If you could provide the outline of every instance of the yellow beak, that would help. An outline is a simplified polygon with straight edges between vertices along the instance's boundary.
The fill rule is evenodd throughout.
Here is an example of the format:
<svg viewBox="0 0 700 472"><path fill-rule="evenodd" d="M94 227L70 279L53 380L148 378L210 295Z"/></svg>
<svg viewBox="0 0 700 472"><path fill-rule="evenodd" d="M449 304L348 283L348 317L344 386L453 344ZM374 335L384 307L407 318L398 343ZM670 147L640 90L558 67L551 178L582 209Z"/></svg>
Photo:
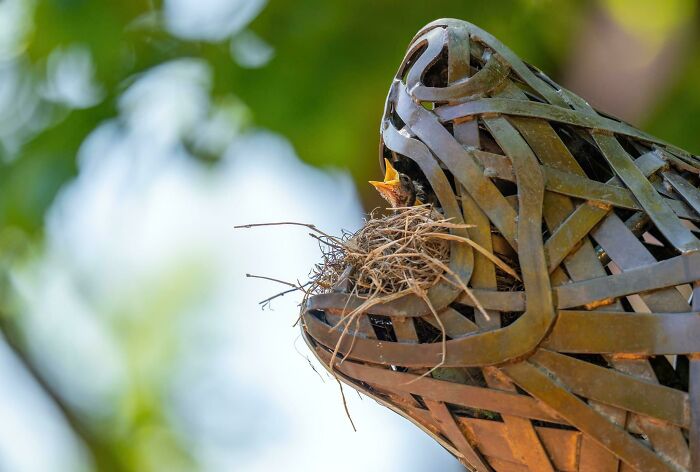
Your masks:
<svg viewBox="0 0 700 472"><path fill-rule="evenodd" d="M383 162L386 167L386 171L384 174L384 182L380 182L376 180L370 180L369 183L385 198L390 201L394 201L397 193L401 184L399 180L399 174L386 157Z"/></svg>
<svg viewBox="0 0 700 472"><path fill-rule="evenodd" d="M384 160L385 164L385 173L384 182L394 181L398 181L399 179L399 174L398 172L393 166L389 160L385 158Z"/></svg>
<svg viewBox="0 0 700 472"><path fill-rule="evenodd" d="M402 189L398 171L394 168L389 160L385 158L385 168L386 168L384 180L383 182L377 181L368 181L380 194L386 200L394 207L403 206L403 201L406 197L406 189ZM422 205L419 199L415 199L414 205Z"/></svg>
<svg viewBox="0 0 700 472"><path fill-rule="evenodd" d="M400 184L398 171L394 168L389 160L385 158L385 176L383 182L375 181L369 181L369 183L375 187L380 193L389 192L394 192Z"/></svg>

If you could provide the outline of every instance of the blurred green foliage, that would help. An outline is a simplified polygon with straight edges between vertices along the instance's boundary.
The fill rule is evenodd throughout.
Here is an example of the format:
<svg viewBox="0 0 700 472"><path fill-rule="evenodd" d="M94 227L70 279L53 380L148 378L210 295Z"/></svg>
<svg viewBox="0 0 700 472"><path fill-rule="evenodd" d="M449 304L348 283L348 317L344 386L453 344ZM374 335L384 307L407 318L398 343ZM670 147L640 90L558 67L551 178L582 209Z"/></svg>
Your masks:
<svg viewBox="0 0 700 472"><path fill-rule="evenodd" d="M77 109L39 99L36 116L24 124L34 130L23 143L0 148L0 297L6 292L5 269L14 253L28 251L21 235L29 235L40 242L44 216L62 185L77 174L76 156L83 141L98 124L117 115L117 98L140 73L171 59L193 56L207 61L213 72L213 93L218 99L236 103L240 99L247 107L254 125L277 131L291 140L301 158L314 165L350 170L367 205L379 202L364 181L377 176L378 125L387 89L411 37L423 24L440 17L464 18L491 32L526 60L556 78L569 59L571 45L592 2L543 0L506 0L497 2L449 0L439 2L358 0L352 1L271 1L250 28L274 49L274 58L262 68L243 68L232 60L229 42L186 41L173 37L163 27L160 1L144 0L101 2L91 0L26 0L34 24L16 60L31 94L39 95L41 81L46 77L48 57L59 48L82 43L92 52L96 79L106 94L95 106ZM148 288L153 303L143 308L148 311L148 326L123 327L123 343L129 346L133 394L119 412L134 421L122 430L108 430L93 424L80 434L95 454L97 468L121 470L173 470L192 467L192 460L172 432L163 427L162 409L158 404L159 369L149 367L167 362L174 345L153 345L153 333L173 321L166 319L180 299L167 298L173 293L192 298L191 268L180 268L158 286ZM695 130L700 113L700 48L695 48L678 75L673 90L661 100L644 129L693 152L700 152L700 134ZM65 405L65 411L76 430L82 429L81 417ZM193 146L188 150L204 161L219 157ZM16 118L11 115L0 116L0 132ZM656 2L648 8L663 8L664 2ZM3 299L0 311L11 311ZM129 337L142 329L144 337ZM150 431L142 442L137 434ZM613 2L616 13L620 11L619 2ZM172 337L159 337L166 344ZM658 18L647 10L647 18Z"/></svg>
<svg viewBox="0 0 700 472"><path fill-rule="evenodd" d="M254 70L236 69L231 76L234 89L253 110L256 123L280 132L291 140L302 158L316 165L349 169L358 182L364 197L373 197L365 181L377 172L378 127L388 87L411 38L425 24L442 16L466 19L493 33L528 61L555 75L562 64L586 3L577 1L572 2L520 0L489 2L442 1L438 4L419 1L385 1L359 0L351 2L330 2L313 0L304 2L272 2L252 24L252 29L275 47L275 57L267 67Z"/></svg>

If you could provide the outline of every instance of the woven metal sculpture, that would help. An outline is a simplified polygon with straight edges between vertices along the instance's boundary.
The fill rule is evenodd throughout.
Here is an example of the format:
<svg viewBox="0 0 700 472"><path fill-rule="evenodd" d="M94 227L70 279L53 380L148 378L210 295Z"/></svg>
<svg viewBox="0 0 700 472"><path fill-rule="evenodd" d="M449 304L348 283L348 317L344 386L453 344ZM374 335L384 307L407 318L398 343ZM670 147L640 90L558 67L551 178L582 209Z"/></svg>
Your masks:
<svg viewBox="0 0 700 472"><path fill-rule="evenodd" d="M471 469L479 471L655 471L700 470L700 242L696 225L700 223L699 158L600 112L523 61L490 34L469 23L448 19L427 24L413 40L390 89L381 128L381 163L385 157L428 182L444 215L475 227L452 230L517 265L523 284L508 284L493 262L464 244L452 244L449 267L467 283L490 316L479 313L465 293L446 283L433 287L429 294L448 335L444 367L422 376L443 359L439 331L426 303L413 295L374 307L351 324L348 339L341 339L341 328L332 328L342 316L362 302L340 291L311 297L303 312L304 337L312 350L326 366L339 339L339 354L348 356L333 369L347 383L417 424Z"/></svg>

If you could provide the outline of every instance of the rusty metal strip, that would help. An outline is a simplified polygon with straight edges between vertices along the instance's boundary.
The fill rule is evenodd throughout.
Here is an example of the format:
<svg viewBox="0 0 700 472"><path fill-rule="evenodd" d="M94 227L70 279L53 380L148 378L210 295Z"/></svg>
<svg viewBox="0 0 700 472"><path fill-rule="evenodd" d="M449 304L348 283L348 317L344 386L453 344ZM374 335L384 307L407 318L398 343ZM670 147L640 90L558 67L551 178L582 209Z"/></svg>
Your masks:
<svg viewBox="0 0 700 472"><path fill-rule="evenodd" d="M636 138L648 142L669 145L664 142L625 123L613 120L602 116L543 103L499 98L487 98L454 105L445 105L435 108L434 113L441 122L459 122L465 119L473 119L474 116L488 114L499 114L538 118L562 123L620 134Z"/></svg>
<svg viewBox="0 0 700 472"><path fill-rule="evenodd" d="M446 354L443 367L465 367L497 364L505 360L518 357L523 349L523 341L518 336L519 332L511 330L511 326L490 332L472 334L445 342ZM374 340L357 337L345 336L338 348L340 353L347 354L352 346L351 358L368 362L386 365L395 365L413 368L434 367L442 362L443 343L409 344ZM336 346L341 336L340 331L322 322L307 311L303 315L305 326L311 336L327 347ZM528 336L524 341L529 342L532 338Z"/></svg>
<svg viewBox="0 0 700 472"><path fill-rule="evenodd" d="M549 337L542 343L543 347L560 352L575 353L620 353L646 355L686 354L700 351L700 313L639 313L632 316L625 312L581 311L562 310Z"/></svg>
<svg viewBox="0 0 700 472"><path fill-rule="evenodd" d="M584 171L549 123L543 120L528 118L509 116L508 120L514 125L544 165L560 171L584 177L586 176ZM512 83L500 97L505 98L527 99L524 93Z"/></svg>
<svg viewBox="0 0 700 472"><path fill-rule="evenodd" d="M656 259L649 252L637 239L617 215L611 214L592 234L608 255L623 271L655 263ZM638 424L640 429L648 438L654 449L667 457L681 468L687 469L690 459L689 451L681 430L653 420L646 416L632 416L632 421ZM668 288L639 294L645 305L643 312L649 309L654 312L686 312L691 310L687 302L674 286ZM656 375L646 358L635 361L623 360L611 355L610 361L616 369L657 383ZM643 398L653 398L651 393ZM636 316L632 312L629 316Z"/></svg>
<svg viewBox="0 0 700 472"><path fill-rule="evenodd" d="M452 338L456 338L471 333L478 331L477 325L451 307L447 307L442 312L438 313L442 326L437 322L432 314L424 316L423 319L438 330L444 328L447 335Z"/></svg>
<svg viewBox="0 0 700 472"><path fill-rule="evenodd" d="M477 472L489 472L493 470L474 447L470 444L447 407L443 402L425 399L425 403L434 419L437 424L445 435L461 453L465 460L467 465L471 467Z"/></svg>
<svg viewBox="0 0 700 472"><path fill-rule="evenodd" d="M620 178L632 192L661 233L682 253L700 250L700 241L683 225L663 199L654 189L641 171L635 166L633 161L615 137L593 132L592 134L602 153Z"/></svg>
<svg viewBox="0 0 700 472"><path fill-rule="evenodd" d="M545 244L545 249L548 255L548 266L551 273L557 266L576 246L605 216L609 214L609 210L588 204L577 206L574 211L569 213L568 218L553 229L552 234ZM655 153L650 152L639 157L635 162L645 176L649 176L665 165L662 160L657 157ZM616 176L608 181L606 185L624 185ZM584 172L577 169L578 164L572 167L575 172ZM541 152L537 155L548 155ZM561 199L556 202L562 204ZM523 120L535 121L521 118Z"/></svg>
<svg viewBox="0 0 700 472"><path fill-rule="evenodd" d="M467 29L472 37L477 41L482 42L492 49L504 58L518 77L519 77L530 86L550 103L562 106L568 106L556 89L536 76L528 66L513 52L495 37L488 32L470 23L460 20L447 18L434 21L430 23L423 28L414 36L414 40L429 31L435 28L446 27L463 27Z"/></svg>
<svg viewBox="0 0 700 472"><path fill-rule="evenodd" d="M546 189L558 193L581 199L595 201L610 204L618 207L637 210L641 210L640 205L636 202L632 193L626 189L598 182L590 179L543 166L543 170L546 178Z"/></svg>
<svg viewBox="0 0 700 472"><path fill-rule="evenodd" d="M599 222L602 216L608 213L608 210L595 206L584 203L571 213L567 219L557 226L552 234L545 243L545 249L547 256L548 273L552 273L561 263L577 246L581 244L586 236ZM555 199L551 197L545 196L545 209L547 212L547 207L553 207L562 203L560 198Z"/></svg>
<svg viewBox="0 0 700 472"><path fill-rule="evenodd" d="M516 416L504 414L502 417L506 427L506 438L514 455L521 461L525 463L530 471L555 472L550 459L530 420ZM488 220L473 202L467 194L463 201L463 206L467 220L472 221L481 226L481 230L478 235L480 239L490 250L491 242ZM485 378L490 387L515 392L515 388L506 377L493 374L493 369L483 368ZM486 267L484 274L479 280L479 285L475 279L473 286L496 287L496 278L494 265L486 261ZM479 325L488 326L489 322L483 319ZM505 133L516 133L511 129L505 129ZM489 123L493 127L497 127L500 123ZM519 234L523 234L519 228Z"/></svg>
<svg viewBox="0 0 700 472"><path fill-rule="evenodd" d="M455 30L462 30L468 36L468 32L462 27L444 29L438 28L434 29L425 35L428 42L428 50L424 53L425 59L421 58L411 70L408 75L406 82L410 94L417 100L422 100L434 102L456 102L466 100L484 95L499 85L507 78L510 71L509 65L497 54L493 54L488 58L484 67L471 77L465 74L459 79L450 78L450 84L445 87L430 87L423 85L420 81L420 72L425 71L430 61L434 61L444 44L444 31L450 33ZM468 49L465 57L469 57Z"/></svg>
<svg viewBox="0 0 700 472"><path fill-rule="evenodd" d="M372 326L366 316L358 316L351 324L349 328L350 335L359 336L370 339L376 339L376 335ZM328 323L332 325L336 325L341 322L342 313L335 313L331 310L327 310L325 314Z"/></svg>
<svg viewBox="0 0 700 472"><path fill-rule="evenodd" d="M663 172L662 175L664 179L668 182L698 215L700 215L700 190L699 190L679 175L669 172Z"/></svg>
<svg viewBox="0 0 700 472"><path fill-rule="evenodd" d="M659 148L658 150L662 154L664 159L668 160L677 165L679 164L678 160L683 163L677 167L682 171L688 171L694 173L700 173L700 159L695 155L690 154L686 151L674 147L671 149Z"/></svg>
<svg viewBox="0 0 700 472"><path fill-rule="evenodd" d="M682 172L686 171L691 173L700 174L700 165L684 156L679 155L677 156L673 153L662 148L658 148L659 153L661 154L663 159L669 162L673 167Z"/></svg>
<svg viewBox="0 0 700 472"><path fill-rule="evenodd" d="M665 201L678 217L690 220L696 222L700 222L700 214L696 213L692 208L682 201L678 200L665 199Z"/></svg>
<svg viewBox="0 0 700 472"><path fill-rule="evenodd" d="M578 431L574 431L537 426L535 429L551 458L553 464L558 471L577 471L577 462L582 434Z"/></svg>
<svg viewBox="0 0 700 472"><path fill-rule="evenodd" d="M504 460L497 457L486 456L491 465L499 472L529 472L529 469L524 465Z"/></svg>
<svg viewBox="0 0 700 472"><path fill-rule="evenodd" d="M506 156L476 149L470 149L471 153L481 165L488 174L504 180L515 182L515 176L510 159ZM454 126L461 126L470 123L475 123L476 121L465 122Z"/></svg>
<svg viewBox="0 0 700 472"><path fill-rule="evenodd" d="M584 435L581 442L579 457L579 465L578 472L618 472L620 463L616 456L588 436Z"/></svg>
<svg viewBox="0 0 700 472"><path fill-rule="evenodd" d="M530 420L525 418L509 415L502 415L506 430L506 439L512 452L513 457L520 462L525 463L530 471L554 472L550 459ZM507 391L516 392L516 388L509 379L496 369L491 367L487 367L483 369L485 379L490 388Z"/></svg>
<svg viewBox="0 0 700 472"><path fill-rule="evenodd" d="M493 463L492 458L498 459L521 470L535 472L539 470L522 466L522 460L513 454L506 436L506 429L505 424L495 421L465 417L459 417L459 422L473 432L478 446L484 455ZM581 432L539 426L535 428L535 433L540 439L551 456L553 466L559 471L577 471L577 455L581 436ZM502 470L495 466L498 471Z"/></svg>
<svg viewBox="0 0 700 472"><path fill-rule="evenodd" d="M436 62L445 44L447 37L447 31L444 29L435 29L425 33L422 37L421 42L426 42L426 48L420 54L406 76L406 87L410 89L419 85L423 74L430 66Z"/></svg>
<svg viewBox="0 0 700 472"><path fill-rule="evenodd" d="M457 26L448 28L448 37L447 41L448 49L448 83L451 84L469 77L471 73L471 55L472 43L469 37L469 33L467 28L463 26ZM464 145L473 147L478 149L480 145L479 129L477 120L473 120L453 127L453 133L457 141Z"/></svg>
<svg viewBox="0 0 700 472"><path fill-rule="evenodd" d="M653 450L658 454L674 465L679 470L688 470L690 463L690 457L688 445L684 435L681 429L663 421L658 421L653 418L636 414L632 414L628 426L628 430L636 429L646 436ZM648 362L643 359L644 369L650 369Z"/></svg>
<svg viewBox="0 0 700 472"><path fill-rule="evenodd" d="M526 362L505 366L501 369L508 375L521 387L537 398L555 408L575 426L624 461L640 471L649 472L672 472L674 468L623 430L610 422L575 396L556 383L542 370Z"/></svg>
<svg viewBox="0 0 700 472"><path fill-rule="evenodd" d="M432 87L426 86L419 82L414 84L408 81L409 93L417 100L436 102L459 102L481 96L483 96L491 90L495 88L507 78L510 68L498 54L492 54L488 59L484 67L471 77L460 80L445 87Z"/></svg>
<svg viewBox="0 0 700 472"><path fill-rule="evenodd" d="M469 78L471 70L470 41L467 27L447 27L448 59L448 84L452 85ZM471 239L489 252L493 252L492 237L488 217L482 212L477 204L460 183L455 184L457 196L460 200L465 221L469 221L473 227L467 230ZM496 288L496 276L495 267L492 262L479 252L474 252L474 267L471 280L471 287L479 287ZM478 124L475 120L457 125L453 128L455 140L465 146L478 147L480 141ZM500 313L493 310L488 310L489 320L484 317L480 310L476 310L474 316L479 327L492 329L500 327ZM462 331L463 334L470 331Z"/></svg>
<svg viewBox="0 0 700 472"><path fill-rule="evenodd" d="M489 289L483 289L473 288L472 292L475 298L477 298L484 308L488 310L495 310L503 312L510 312L525 311L525 291L510 291L506 292ZM457 301L462 304L473 306L473 302L469 296L464 294L459 297Z"/></svg>
<svg viewBox="0 0 700 472"><path fill-rule="evenodd" d="M335 364L334 369L352 378L361 379L366 382L387 390L409 393L430 399L468 407L561 424L569 424L543 406L538 401L525 395L444 381L431 378L364 365L346 360L345 362ZM330 354L325 353L326 363L330 360Z"/></svg>
<svg viewBox="0 0 700 472"><path fill-rule="evenodd" d="M460 187L461 199L465 220L470 222L474 227L469 229L469 233L472 240L488 251L493 252L492 240L489 220L469 194ZM475 252L474 269L472 276L471 286L475 288L485 288L496 289L496 272L494 264L482 254ZM476 309L475 314L476 320L480 326L493 329L500 327L500 323L501 317L499 312L495 310L488 310L489 320L485 319L480 311Z"/></svg>
<svg viewBox="0 0 700 472"><path fill-rule="evenodd" d="M520 461L525 463L529 471L555 472L550 459L530 420L516 416L504 414L502 417L506 427L506 438L514 455ZM491 238L488 220L468 194L465 194L462 201L466 220L475 223L480 230L476 235L484 246L491 249ZM515 392L515 388L505 376L494 375L494 369L484 368L483 372L486 380L490 387ZM507 141L506 146L516 146L522 149L524 142L514 142L515 130L508 127L507 123L486 123L492 130L497 129L502 141ZM484 261L484 269L478 281L474 277L473 286L496 288L496 282L495 267L488 261ZM477 320L478 325L486 327L497 327L500 325L484 320ZM530 154L523 158L529 159L531 163L535 161L534 157ZM528 208L529 203L525 203L520 208ZM519 235L524 234L519 227Z"/></svg>
<svg viewBox="0 0 700 472"><path fill-rule="evenodd" d="M522 460L515 457L508 441L505 424L498 421L472 418L461 416L457 418L463 428L467 429L475 439L475 444L484 456L488 457L490 463L494 457L514 465L522 466L522 470L529 471L528 466L524 466Z"/></svg>
<svg viewBox="0 0 700 472"><path fill-rule="evenodd" d="M689 403L688 394L677 390L621 373L548 350L542 348L528 360L553 373L573 392L590 399L669 422L685 428L689 426ZM589 316L598 316L592 312ZM638 394L643 391L643 395Z"/></svg>
<svg viewBox="0 0 700 472"><path fill-rule="evenodd" d="M417 344L418 342L418 338L413 318L401 317L393 317L391 320L393 329L398 342L412 343Z"/></svg>
<svg viewBox="0 0 700 472"><path fill-rule="evenodd" d="M545 179L545 189L560 194L586 200L590 200L623 208L638 210L643 209L635 199L631 191L619 186L603 183L585 177L558 170L545 165L542 169ZM515 182L515 177L507 157L489 153L472 151L485 168L489 168L494 177Z"/></svg>
<svg viewBox="0 0 700 472"><path fill-rule="evenodd" d="M526 312L522 315L521 320L526 320L535 316L545 322L555 317L550 285L548 276L541 230L542 206L544 195L544 180L538 161L525 141L511 124L502 117L483 121L499 145L510 158L517 179L519 208L518 221L518 232L519 260L524 285L527 293L526 304Z"/></svg>
<svg viewBox="0 0 700 472"><path fill-rule="evenodd" d="M595 278L556 287L554 290L557 294L558 308L571 308L625 295L690 283L696 280L700 280L700 253L695 252L627 271L621 274Z"/></svg>
<svg viewBox="0 0 700 472"><path fill-rule="evenodd" d="M591 235L601 246L612 260L624 271L657 263L652 255L620 219L617 215L611 213L602 224L593 231ZM691 310L687 302L674 286L668 288L639 294L647 306L652 312L687 312Z"/></svg>

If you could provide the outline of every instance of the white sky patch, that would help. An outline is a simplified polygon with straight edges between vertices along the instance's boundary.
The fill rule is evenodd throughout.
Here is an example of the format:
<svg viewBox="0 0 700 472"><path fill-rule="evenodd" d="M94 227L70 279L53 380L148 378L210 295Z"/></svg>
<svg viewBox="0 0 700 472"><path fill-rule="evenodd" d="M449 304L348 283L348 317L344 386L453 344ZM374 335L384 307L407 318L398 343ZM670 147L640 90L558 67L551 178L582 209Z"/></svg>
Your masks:
<svg viewBox="0 0 700 472"><path fill-rule="evenodd" d="M33 24L32 17L35 6L35 0L4 0L0 2L0 61L6 60L16 56L23 52L26 46L27 38L33 29Z"/></svg>
<svg viewBox="0 0 700 472"><path fill-rule="evenodd" d="M274 49L260 37L250 30L245 30L232 38L230 46L231 55L238 65L245 68L256 69L264 66L274 57Z"/></svg>
<svg viewBox="0 0 700 472"><path fill-rule="evenodd" d="M64 105L70 108L81 109L88 108L100 102L104 95L102 87L96 82L95 73L95 68L90 50L84 45L75 45L66 48L58 47L49 55L46 66L46 78L43 88L43 95L46 100Z"/></svg>
<svg viewBox="0 0 700 472"><path fill-rule="evenodd" d="M221 41L239 32L252 21L265 6L267 0L164 0L164 16L167 29L172 34L186 40L202 40L216 42Z"/></svg>
<svg viewBox="0 0 700 472"><path fill-rule="evenodd" d="M4 339L0 337L0 377L2 381L0 392L0 461L0 470L7 471L36 472L56 472L69 470L77 472L87 471L89 462L81 445L73 435L52 403L46 399L40 388L27 373L5 343Z"/></svg>

